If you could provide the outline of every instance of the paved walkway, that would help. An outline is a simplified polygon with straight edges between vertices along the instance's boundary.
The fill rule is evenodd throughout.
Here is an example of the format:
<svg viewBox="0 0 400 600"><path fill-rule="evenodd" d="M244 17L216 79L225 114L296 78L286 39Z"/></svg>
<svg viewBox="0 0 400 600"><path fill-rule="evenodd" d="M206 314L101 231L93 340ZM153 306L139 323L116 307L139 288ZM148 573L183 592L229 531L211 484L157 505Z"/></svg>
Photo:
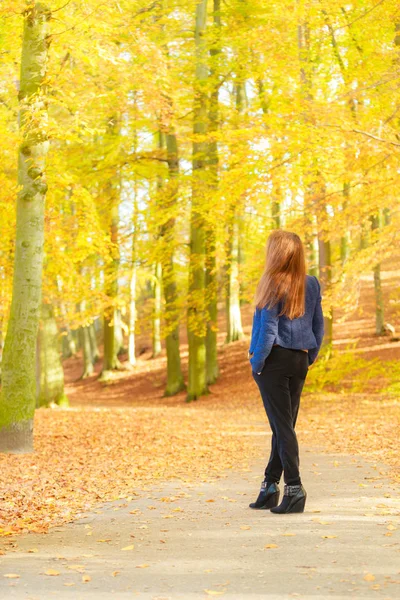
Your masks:
<svg viewBox="0 0 400 600"><path fill-rule="evenodd" d="M155 600L223 598L227 600L249 600L302 598L316 600L353 598L394 600L400 598L400 489L387 481L385 465L368 463L355 456L320 453L318 448L301 448L302 479L308 493L305 513L289 515L275 515L267 511L252 511L247 504L257 496L264 466L260 460L250 470L226 473L217 482L185 485L178 481L155 485L142 495L127 502L115 501L73 523L50 531L47 535L33 534L17 537L15 549L0 557L0 598L39 600L58 598L74 600L130 599L139 598ZM255 443L260 445L260 457L269 445L269 437L255 436ZM5 574L17 574L20 578L5 578ZM10 548L3 539L0 546Z"/></svg>

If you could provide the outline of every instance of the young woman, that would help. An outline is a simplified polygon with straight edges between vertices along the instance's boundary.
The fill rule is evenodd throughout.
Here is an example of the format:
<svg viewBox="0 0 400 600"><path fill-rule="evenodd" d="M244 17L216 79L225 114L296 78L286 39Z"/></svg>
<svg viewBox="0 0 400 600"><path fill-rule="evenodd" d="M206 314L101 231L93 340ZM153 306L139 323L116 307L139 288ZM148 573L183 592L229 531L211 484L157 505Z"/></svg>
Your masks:
<svg viewBox="0 0 400 600"><path fill-rule="evenodd" d="M295 428L301 394L310 365L315 361L321 346L324 330L320 285L317 278L306 274L304 249L298 234L276 229L270 235L267 242L265 268L256 290L252 332L249 354L253 377L259 389L272 432L271 452L258 498L250 507L257 509L269 509L275 513L303 512L307 495L301 481L299 469L299 451ZM284 496L279 506L279 482L283 471L284 477Z"/></svg>

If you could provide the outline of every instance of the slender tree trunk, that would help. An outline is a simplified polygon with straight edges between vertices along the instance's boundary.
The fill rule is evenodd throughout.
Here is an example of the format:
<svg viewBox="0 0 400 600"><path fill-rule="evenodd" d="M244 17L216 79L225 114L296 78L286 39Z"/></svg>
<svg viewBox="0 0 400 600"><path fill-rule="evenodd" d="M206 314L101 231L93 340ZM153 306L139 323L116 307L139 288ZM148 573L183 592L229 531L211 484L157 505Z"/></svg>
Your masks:
<svg viewBox="0 0 400 600"><path fill-rule="evenodd" d="M161 260L156 259L154 266L153 283L152 282L153 302L152 327L152 358L156 357L160 354L162 349L161 342L161 300L162 296L161 292L162 272L162 264ZM164 178L160 173L157 177L157 198L164 186ZM158 140L158 148L161 152L164 147L164 137L163 133L160 129L157 134ZM156 236L155 243L159 243L159 238L162 231L158 231Z"/></svg>
<svg viewBox="0 0 400 600"><path fill-rule="evenodd" d="M321 290L322 296L328 288L329 289L332 283L332 260L331 243L327 236L326 228L318 222L319 275L321 284ZM332 352L333 330L333 310L330 306L330 313L324 316L324 332L323 347L327 349L328 354ZM317 200L317 215L323 213L327 215L327 209L324 198L326 194L326 190L325 183L322 179L321 175L317 173L316 178L315 189L316 199L321 198L319 202Z"/></svg>
<svg viewBox="0 0 400 600"><path fill-rule="evenodd" d="M218 379L219 371L217 353L217 335L218 327L217 323L218 313L217 307L218 291L216 254L216 233L217 215L212 214L207 224L206 251L206 267L205 284L206 288L208 317L206 335L206 378L207 384L213 384ZM221 52L220 44L221 16L221 0L213 0L213 22L215 39L210 52L210 60L211 64L210 75L213 86L210 97L209 120L209 129L211 137L211 141L208 146L208 158L210 194L216 193L218 188L218 167L219 163L218 146L215 136L219 128L219 88L220 88L218 59Z"/></svg>
<svg viewBox="0 0 400 600"><path fill-rule="evenodd" d="M116 314L115 303L118 293L119 248L118 232L119 216L119 210L116 190L114 190L112 184L107 185L107 195L109 195L110 207L109 221L110 225L110 235L112 246L112 260L105 266L106 289L106 293L109 299L109 305L104 312L104 345L103 368L101 378L107 378L107 372L120 368L120 364L117 355L119 349L116 337L116 319L118 318ZM112 124L111 128L114 134L116 119L111 119Z"/></svg>
<svg viewBox="0 0 400 600"><path fill-rule="evenodd" d="M378 262L373 269L374 281L375 303L375 329L377 335L384 335L385 332L384 327L384 303L382 291L381 277L380 272L381 266ZM378 215L374 215L370 218L371 224L371 229L374 230L379 229L381 224L381 215L377 214Z"/></svg>
<svg viewBox="0 0 400 600"><path fill-rule="evenodd" d="M80 331L81 345L82 349L83 361L83 372L81 378L84 379L91 376L94 372L94 364L91 345L90 341L90 337L89 326L82 326L79 331Z"/></svg>
<svg viewBox="0 0 400 600"><path fill-rule="evenodd" d="M340 238L340 254L341 264L344 265L349 258L350 248L349 244L350 238L349 232L346 231ZM349 183L345 181L343 188L343 194L345 199L342 204L342 208L344 211L347 207L349 195Z"/></svg>
<svg viewBox="0 0 400 600"><path fill-rule="evenodd" d="M91 351L92 357L92 361L93 365L97 363L100 358L100 355L98 347L97 338L94 322L93 322L88 326L89 334Z"/></svg>
<svg viewBox="0 0 400 600"><path fill-rule="evenodd" d="M160 354L162 349L161 342L161 290L162 268L161 262L157 261L154 266L153 296L154 301L153 310L153 320L152 343L152 358L156 357Z"/></svg>
<svg viewBox="0 0 400 600"><path fill-rule="evenodd" d="M129 312L128 335L128 361L131 366L136 366L135 339L136 315L136 292L137 270L136 261L137 260L133 259L131 272L130 279L130 289Z"/></svg>
<svg viewBox="0 0 400 600"><path fill-rule="evenodd" d="M179 320L178 295L174 263L175 217L170 215L160 230L163 240L162 258L163 262L162 268L163 286L165 302L165 315L167 366L167 382L165 392L165 396L175 395L185 388L181 366L179 334ZM168 210L177 203L179 166L177 141L175 133L171 130L166 135L166 143L169 178L166 205Z"/></svg>
<svg viewBox="0 0 400 600"><path fill-rule="evenodd" d="M275 229L279 229L281 226L281 196L282 194L281 187L278 181L273 181L273 187L271 209L271 214Z"/></svg>
<svg viewBox="0 0 400 600"><path fill-rule="evenodd" d="M129 303L128 326L128 362L132 367L136 365L136 330L137 310L136 306L137 266L137 253L138 231L138 180L136 172L134 175L133 188L132 226L133 230L132 237L131 262L131 268L129 286ZM137 153L138 139L136 127L133 136L133 151ZM134 92L133 100L134 104L134 117L136 122L137 116L137 103L136 92Z"/></svg>
<svg viewBox="0 0 400 600"><path fill-rule="evenodd" d="M46 133L47 109L43 84L46 76L50 11L44 4L34 2L25 9L24 16L19 100L20 104L19 120L22 136L18 165L18 183L20 187L17 200L17 212L13 288L10 316L3 357L2 392L0 402L0 452L19 453L33 451L33 420L36 401L36 346L41 304L41 292L44 234L44 205L47 186L45 179L45 161L49 144Z"/></svg>
<svg viewBox="0 0 400 600"><path fill-rule="evenodd" d="M203 138L197 138L193 143L193 150L192 165L193 169L192 198L192 205L190 225L190 252L188 298L188 319L189 372L187 401L193 400L209 392L206 379L206 327L205 284L205 225L202 213L202 205L205 187L205 168L207 145ZM195 92L193 130L195 135L205 136L207 132L207 96L206 85L208 78L207 62L204 35L206 30L207 10L207 0L201 0L196 7L195 37L196 55Z"/></svg>
<svg viewBox="0 0 400 600"><path fill-rule="evenodd" d="M39 356L38 366L39 370L37 397L37 407L48 406L53 403L62 406L68 406L69 403L64 391L64 374L60 354L60 339L52 305L43 302L41 313L41 319L38 338Z"/></svg>
<svg viewBox="0 0 400 600"><path fill-rule="evenodd" d="M239 228L238 217L234 213L228 231L228 251L226 275L226 302L227 330L226 343L240 340L244 337L241 320L240 302L239 271Z"/></svg>
<svg viewBox="0 0 400 600"><path fill-rule="evenodd" d="M123 326L122 315L120 309L116 309L114 313L115 321L115 329L114 327L116 350L117 356L123 352L124 352L124 347Z"/></svg>
<svg viewBox="0 0 400 600"><path fill-rule="evenodd" d="M319 252L319 271L321 283L321 290L323 295L325 289L330 287L332 279L331 245L330 241L318 236ZM333 322L332 314L330 315L324 315L324 339L323 346L332 346Z"/></svg>
<svg viewBox="0 0 400 600"><path fill-rule="evenodd" d="M240 207L232 206L232 213L229 217L228 226L226 272L226 306L227 330L226 343L242 340L244 336L241 321L240 298L239 271L240 241L240 237L239 218L238 211ZM236 87L236 106L238 117L241 113L245 102L244 83L240 82Z"/></svg>

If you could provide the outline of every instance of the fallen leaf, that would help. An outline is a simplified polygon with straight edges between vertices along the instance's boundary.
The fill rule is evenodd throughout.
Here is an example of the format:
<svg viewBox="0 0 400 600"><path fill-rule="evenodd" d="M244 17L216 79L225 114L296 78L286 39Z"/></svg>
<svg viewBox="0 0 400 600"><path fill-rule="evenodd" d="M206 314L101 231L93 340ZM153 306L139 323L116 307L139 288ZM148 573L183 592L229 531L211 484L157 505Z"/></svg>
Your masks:
<svg viewBox="0 0 400 600"><path fill-rule="evenodd" d="M60 575L60 572L56 570L49 568L43 573L50 576L56 576Z"/></svg>
<svg viewBox="0 0 400 600"><path fill-rule="evenodd" d="M136 568L146 568L150 566L149 564L143 563L145 564L136 565Z"/></svg>
<svg viewBox="0 0 400 600"><path fill-rule="evenodd" d="M4 574L3 577L12 579L13 578L18 578L21 576L18 574L11 573L9 574Z"/></svg>
<svg viewBox="0 0 400 600"><path fill-rule="evenodd" d="M87 582L91 581L91 577L88 575L83 575L82 577L82 581L83 583L87 583Z"/></svg>
<svg viewBox="0 0 400 600"><path fill-rule="evenodd" d="M367 581L373 581L375 580L375 576L373 574L369 573L368 573L364 576L364 580Z"/></svg>
<svg viewBox="0 0 400 600"><path fill-rule="evenodd" d="M121 549L124 551L128 551L133 550L135 546L134 545L131 545L127 546Z"/></svg>
<svg viewBox="0 0 400 600"><path fill-rule="evenodd" d="M276 548L279 546L276 544L271 543L273 544L268 544L264 546L265 549L269 549Z"/></svg>

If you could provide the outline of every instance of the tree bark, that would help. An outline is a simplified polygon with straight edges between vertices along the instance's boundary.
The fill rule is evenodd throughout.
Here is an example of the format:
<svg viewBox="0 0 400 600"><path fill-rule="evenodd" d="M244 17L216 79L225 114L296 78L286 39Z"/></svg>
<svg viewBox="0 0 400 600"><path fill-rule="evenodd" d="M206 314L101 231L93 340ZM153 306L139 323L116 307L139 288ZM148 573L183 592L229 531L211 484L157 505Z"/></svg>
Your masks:
<svg viewBox="0 0 400 600"><path fill-rule="evenodd" d="M104 312L104 344L103 367L101 378L107 378L107 372L120 368L120 363L117 355L119 350L116 338L116 321L117 317L116 312L115 303L118 293L119 248L118 230L119 222L119 201L118 192L111 182L106 187L106 191L105 195L109 204L107 219L109 227L112 250L111 261L105 266L105 291L109 299L109 303ZM109 127L109 137L115 136L117 132L118 120L116 116L110 118Z"/></svg>
<svg viewBox="0 0 400 600"><path fill-rule="evenodd" d="M96 330L95 329L94 322L93 322L88 326L89 334L91 351L92 357L92 361L93 365L96 364L100 357L100 355L98 347Z"/></svg>
<svg viewBox="0 0 400 600"><path fill-rule="evenodd" d="M39 367L37 407L49 406L51 404L56 404L60 406L68 406L69 403L64 391L64 374L60 354L60 338L54 314L54 310L52 304L42 303L41 319L38 338L39 356L38 367Z"/></svg>
<svg viewBox="0 0 400 600"><path fill-rule="evenodd" d="M163 241L162 262L162 273L165 304L165 315L167 366L167 382L164 396L172 396L185 389L185 385L182 372L180 354L178 295L174 263L175 216L170 216L161 227L161 234ZM170 129L166 134L166 146L169 177L166 205L169 213L171 207L177 203L179 166L177 140L174 131Z"/></svg>
<svg viewBox="0 0 400 600"><path fill-rule="evenodd" d="M206 378L207 384L215 383L219 374L217 354L217 334L218 328L217 321L218 313L217 309L218 291L216 253L216 222L217 216L212 214L207 224L207 232L205 252L206 256L205 268L206 267L205 281L207 300L207 308L208 314L206 336ZM210 59L211 63L210 76L213 86L210 96L209 119L209 130L211 136L219 130L219 92L220 84L219 77L218 60L221 50L220 46L221 14L221 0L214 0L213 7L213 23L215 35L215 40L210 51ZM219 161L217 140L212 137L208 147L209 191L211 196L218 188L218 169Z"/></svg>
<svg viewBox="0 0 400 600"><path fill-rule="evenodd" d="M373 269L374 281L375 303L375 325L376 335L382 335L385 333L384 326L384 304L380 272L381 265L378 262ZM381 225L381 215L377 214L370 217L371 225L371 229L374 230L379 229Z"/></svg>
<svg viewBox="0 0 400 600"><path fill-rule="evenodd" d="M226 247L227 251L226 270L226 308L227 328L226 343L242 340L244 336L241 321L240 298L239 271L240 243L240 236L238 206L235 205L231 207L232 214L228 218L228 223L227 242ZM245 101L245 95L244 84L241 80L236 87L236 107L238 116L242 112Z"/></svg>
<svg viewBox="0 0 400 600"><path fill-rule="evenodd" d="M208 78L208 73L204 35L206 30L207 10L207 0L201 0L196 7L195 37L196 55L195 90L193 129L196 138L193 144L192 167L193 171L191 219L190 224L190 250L187 321L189 354L189 365L187 401L194 400L208 392L206 377L206 339L205 272L205 225L202 210L202 204L204 200L205 176L205 168L207 148L205 137L207 130L207 98L206 85Z"/></svg>
<svg viewBox="0 0 400 600"><path fill-rule="evenodd" d="M34 2L26 9L24 16L19 101L20 101L19 122L22 134L22 142L19 150L18 171L18 183L20 187L17 200L16 234L12 302L3 358L2 393L0 403L0 452L18 453L31 452L33 448L33 420L36 401L36 346L41 304L41 292L44 236L44 206L47 187L45 176L45 161L49 145L46 132L47 116L44 83L47 69L50 11L44 4Z"/></svg>

